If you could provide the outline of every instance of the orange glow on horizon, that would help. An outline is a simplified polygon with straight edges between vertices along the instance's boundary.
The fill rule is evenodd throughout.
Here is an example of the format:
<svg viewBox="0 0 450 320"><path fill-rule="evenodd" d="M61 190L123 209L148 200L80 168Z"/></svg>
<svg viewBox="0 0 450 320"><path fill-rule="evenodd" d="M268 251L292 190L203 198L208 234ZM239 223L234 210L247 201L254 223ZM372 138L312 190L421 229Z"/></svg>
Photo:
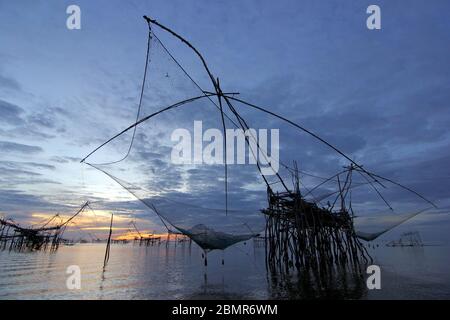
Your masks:
<svg viewBox="0 0 450 320"><path fill-rule="evenodd" d="M81 232L83 239L84 237L105 239L110 229L111 215L113 212L105 210L94 210L95 214L90 210L78 214L67 226L66 233L75 232ZM112 231L112 239L117 240L123 240L146 239L158 238L165 239L168 237L168 233L159 231L161 226L154 225L152 221L146 220L138 220L136 221L139 232L135 231L130 224L132 220L132 215L115 215L114 216ZM61 213L54 219L50 221L51 218L55 216L55 213L33 212L26 221L19 222L20 225L28 225L37 228L46 224L46 227L53 227L62 224L72 217L74 213ZM174 241L175 235L170 233L170 239ZM177 235L177 239L181 239L185 236ZM145 226L146 229L140 229L140 226Z"/></svg>
<svg viewBox="0 0 450 320"><path fill-rule="evenodd" d="M152 233L144 231L141 231L141 236L136 232L128 232L124 234L114 237L114 240L131 240L140 239L142 235L143 240L144 239L153 239L158 238L165 239L169 236L171 240L174 240L175 238L180 239L188 239L188 237L184 235L181 235L177 234L177 235L165 233Z"/></svg>

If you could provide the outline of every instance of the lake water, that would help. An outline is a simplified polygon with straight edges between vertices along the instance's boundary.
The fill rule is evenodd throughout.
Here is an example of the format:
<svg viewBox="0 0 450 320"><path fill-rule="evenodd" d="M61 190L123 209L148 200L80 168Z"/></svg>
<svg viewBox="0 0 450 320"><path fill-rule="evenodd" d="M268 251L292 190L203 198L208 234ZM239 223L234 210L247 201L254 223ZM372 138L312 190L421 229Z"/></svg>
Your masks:
<svg viewBox="0 0 450 320"><path fill-rule="evenodd" d="M146 247L130 244L126 245L112 244L109 263L103 272L103 263L105 244L78 244L74 246L61 246L56 253L42 252L21 253L4 251L0 253L0 299L292 299L317 297L316 293L311 291L304 278L293 275L283 279L268 277L265 267L265 248L256 246L251 242L238 244L223 252L209 252L208 257L208 267L203 266L202 251L194 244L182 243ZM361 299L450 299L450 272L448 266L450 262L448 247L441 246L392 248L379 245L381 247L368 249L381 269L381 290L367 290L364 279L348 274L344 277L337 275L336 286L322 290L318 297ZM66 284L66 270L69 265L78 265L81 270L81 290L68 290Z"/></svg>

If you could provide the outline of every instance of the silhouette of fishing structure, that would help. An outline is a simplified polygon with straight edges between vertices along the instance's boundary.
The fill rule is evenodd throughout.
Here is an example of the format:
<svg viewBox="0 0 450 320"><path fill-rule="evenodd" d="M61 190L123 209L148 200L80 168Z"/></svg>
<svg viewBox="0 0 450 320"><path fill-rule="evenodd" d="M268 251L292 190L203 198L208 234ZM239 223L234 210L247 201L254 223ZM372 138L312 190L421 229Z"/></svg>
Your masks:
<svg viewBox="0 0 450 320"><path fill-rule="evenodd" d="M129 225L133 227L134 230L129 229L129 233L134 231L139 235L134 237L134 244L139 244L139 246L152 246L156 244L160 245L161 241L161 237L160 236L156 236L153 234L148 234L146 235L141 233L137 227L135 221L130 221Z"/></svg>
<svg viewBox="0 0 450 320"><path fill-rule="evenodd" d="M379 235L360 234L355 231L351 195L351 189L364 185L371 187L391 211L393 208L380 192L378 188L386 188L386 184L391 184L406 190L435 207L433 203L415 191L392 180L370 172L342 151L312 131L289 119L270 110L238 98L238 92L223 92L219 79L213 75L203 56L190 42L174 31L151 18L143 16L148 25L147 56L137 114L135 122L97 147L80 161L102 172L117 183L158 216L170 236L180 234L188 237L204 250L205 265L207 265L206 253L211 250L224 250L231 245L262 235L246 224L239 225L245 230L238 233L226 232L202 223L193 224L181 221L171 213L172 209L168 207L168 200L141 194L144 189L128 183L112 174L105 167L122 162L130 156L135 140L137 127L150 120L170 110L185 108L192 103L200 100L208 102L219 112L225 145L227 145L226 136L227 123L244 132L249 132L245 136L245 143L254 159L260 176L265 184L267 190L268 208L261 210L266 220L264 239L266 249L267 267L274 272L288 272L292 268L314 270L322 274L330 274L334 268L348 265L357 267L372 260L359 239L371 240ZM252 110L281 121L287 126L304 133L328 148L349 164L341 171L322 182L310 190L300 190L299 171L295 162L293 168L279 161L281 166L291 173L294 187L289 189L288 184L274 168L267 154L251 131L247 119L237 110L236 105ZM171 104L157 111L141 117L141 111L148 66L151 40L156 42L199 92L197 95ZM166 32L186 45L199 59L214 89L213 91L204 90L176 59L153 31L154 27ZM87 160L100 149L127 133L133 134L126 154L118 160L104 163L92 163ZM329 181L336 181L339 189L323 197L323 199L335 196L334 202L325 206L321 205L319 200L309 200L305 197ZM225 147L224 152L224 204L223 217L227 217L233 211L229 209L229 190L227 152ZM181 217L186 216L193 217L208 210L208 208L173 202L179 208ZM258 153L273 171L274 183L262 169L263 163L257 155ZM352 176L355 172L364 179L364 183L352 184ZM220 212L210 208L211 215Z"/></svg>
<svg viewBox="0 0 450 320"><path fill-rule="evenodd" d="M410 232L405 232L401 234L400 238L397 240L393 240L387 243L386 246L393 247L420 247L424 246L419 232L417 231L408 231Z"/></svg>
<svg viewBox="0 0 450 320"><path fill-rule="evenodd" d="M344 181L340 184L340 189L332 205L328 203L327 207L319 206L316 202L305 200L300 190L300 184L297 166L294 162L295 171L293 176L295 188L293 192L273 192L269 187L268 192L269 208L262 210L267 222L265 236L267 252L267 263L270 270L275 271L289 272L290 267L299 270L312 270L316 273L330 273L336 265L343 266L360 267L361 260L365 264L372 260L370 256L358 238L353 225L353 218L354 214L348 197L351 186L351 174L355 168L352 164L346 169ZM334 209L338 200L340 204L338 210Z"/></svg>
<svg viewBox="0 0 450 320"><path fill-rule="evenodd" d="M0 250L28 251L45 250L56 251L59 247L61 243L71 243L71 241L63 238L64 232L71 221L89 206L89 202L85 202L78 211L65 221L53 226L50 225L58 218L60 218L59 213L53 216L40 227L23 227L11 220L0 218Z"/></svg>

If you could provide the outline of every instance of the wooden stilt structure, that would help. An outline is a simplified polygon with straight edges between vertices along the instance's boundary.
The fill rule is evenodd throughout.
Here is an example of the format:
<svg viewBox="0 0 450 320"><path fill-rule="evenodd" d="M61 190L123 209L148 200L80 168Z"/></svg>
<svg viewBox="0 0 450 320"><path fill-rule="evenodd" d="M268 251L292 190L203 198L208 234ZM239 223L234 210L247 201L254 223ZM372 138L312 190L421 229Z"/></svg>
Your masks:
<svg viewBox="0 0 450 320"><path fill-rule="evenodd" d="M23 227L11 220L0 218L0 250L9 250L22 251L47 250L56 251L61 243L69 242L62 237L69 223L87 207L90 205L87 201L77 212L64 222L58 225L50 226L55 219L59 217L58 214L49 219L45 224L37 228L30 227L30 228Z"/></svg>
<svg viewBox="0 0 450 320"><path fill-rule="evenodd" d="M357 237L353 225L353 218L350 210L346 208L345 197L350 186L350 172L347 176L346 182L342 184L338 196L340 200L340 207L337 211L330 207L322 207L312 201L308 201L300 194L298 175L294 175L295 184L295 190L288 192L275 192L269 187L267 191L269 207L262 211L266 218L265 240L267 251L267 265L270 270L286 272L294 268L300 270L309 269L321 273L329 273L336 265L343 266L349 265L356 267L362 263L367 263L371 258Z"/></svg>

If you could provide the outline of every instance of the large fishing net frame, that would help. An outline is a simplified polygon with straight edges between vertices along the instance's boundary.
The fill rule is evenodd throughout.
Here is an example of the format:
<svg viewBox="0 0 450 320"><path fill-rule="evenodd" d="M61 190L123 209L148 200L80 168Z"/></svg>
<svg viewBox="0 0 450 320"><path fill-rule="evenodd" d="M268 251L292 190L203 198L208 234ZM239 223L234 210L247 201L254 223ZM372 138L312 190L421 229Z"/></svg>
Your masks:
<svg viewBox="0 0 450 320"><path fill-rule="evenodd" d="M229 168L227 162L227 149L225 149L223 172L224 209L215 209L179 202L165 198L164 193L152 196L152 192L121 179L106 168L125 161L132 151L137 137L137 128L152 119L172 110L184 109L193 103L200 101L209 103L220 115L222 129L226 144L226 129L230 126L249 133L250 125L237 108L236 104L278 120L295 130L301 131L332 151L349 164L345 169L329 177L317 177L322 181L314 187L306 190L301 194L302 198L328 183L337 183L338 189L313 200L318 203L322 200L335 196L333 204L326 209L331 214L336 203L341 206L338 211L342 212L344 203L347 203L346 211L351 212L350 223L353 227L353 211L351 205L351 190L365 185L371 188L382 200L391 211L393 208L380 192L388 184L396 186L418 197L435 208L434 203L415 191L403 185L369 171L331 143L305 127L271 110L246 101L237 97L237 92L223 92L218 78L214 76L201 53L188 41L177 33L153 19L143 16L148 26L148 38L146 60L137 114L136 121L101 144L81 160L82 163L102 172L130 193L146 207L155 213L169 233L178 233L187 236L206 251L218 249L223 250L236 243L260 236L262 230L254 228L245 222L235 224L229 228L223 226L227 223L225 217L232 216L245 216L245 212L239 212L229 208ZM173 63L198 91L198 94L170 104L146 115L142 115L142 108L149 64L152 41L156 42ZM266 187L269 197L281 193L295 199L300 193L299 188L290 189L285 179L273 168L266 151L262 149L256 137L250 134L245 136L245 143L254 159L256 168ZM167 48L156 34L154 29L158 29L179 40L197 56L201 63L214 90L204 90ZM131 141L124 156L114 161L95 163L89 160L93 155L125 134L131 134ZM182 223L170 215L173 205L178 205L185 214L184 216L194 220L196 216L223 217L222 226L205 223ZM420 210L400 217L381 231L369 233L356 233L360 239L372 240L390 229L424 211ZM298 175L315 176L297 168L296 164L288 165L277 159L282 168L295 177L298 185ZM268 177L261 169L261 159L257 158L258 153L274 172ZM365 182L357 184L352 184L351 173L357 173ZM279 187L278 191L273 190L275 184Z"/></svg>

